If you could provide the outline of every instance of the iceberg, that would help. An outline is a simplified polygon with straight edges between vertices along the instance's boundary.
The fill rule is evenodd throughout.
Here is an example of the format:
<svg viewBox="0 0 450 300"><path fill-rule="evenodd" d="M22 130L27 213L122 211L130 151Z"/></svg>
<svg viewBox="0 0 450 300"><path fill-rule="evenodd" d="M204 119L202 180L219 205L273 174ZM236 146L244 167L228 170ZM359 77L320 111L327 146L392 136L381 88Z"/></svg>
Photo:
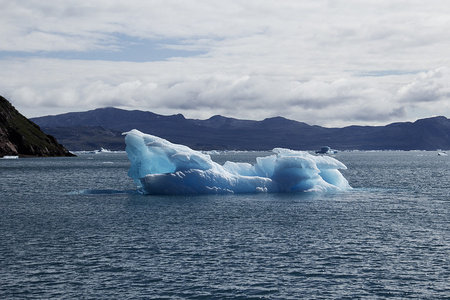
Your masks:
<svg viewBox="0 0 450 300"><path fill-rule="evenodd" d="M275 154L264 157L258 157L255 164L230 162L221 165L213 161L208 154L193 150L186 146L172 143L164 139L134 130L125 133L126 152L131 164L128 173L143 194L202 194L243 193L271 193L317 191L339 191L352 189L348 182L338 169L346 169L345 165L332 157L312 155L306 152L279 148L271 150Z"/></svg>

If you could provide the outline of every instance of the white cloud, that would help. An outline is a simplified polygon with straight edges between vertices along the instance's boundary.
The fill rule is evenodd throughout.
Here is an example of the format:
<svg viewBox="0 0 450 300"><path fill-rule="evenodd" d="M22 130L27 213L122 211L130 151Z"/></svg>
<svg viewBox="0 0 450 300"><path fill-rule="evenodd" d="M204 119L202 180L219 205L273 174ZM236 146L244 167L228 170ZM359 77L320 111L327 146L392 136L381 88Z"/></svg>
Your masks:
<svg viewBox="0 0 450 300"><path fill-rule="evenodd" d="M328 125L344 125L352 123L383 123L392 119L396 120L404 118L405 109L410 104L394 100L414 86L418 94L417 79L401 84L386 84L383 77L371 77L369 82L365 77L347 78L329 82L315 80L303 81L295 81L282 77L278 78L270 76L245 74L238 76L232 73L220 72L203 72L202 68L193 64L182 72L177 72L182 63L177 62L133 63L125 62L112 64L107 62L92 61L89 65L74 61L37 59L9 62L0 76L0 82L5 82L9 72L22 72L21 80L7 83L12 88L7 96L13 99L16 106L31 116L50 114L55 108L58 112L90 109L106 106L115 106L130 109L135 108L169 114L182 112L189 117L206 118L215 114L251 119L259 119L279 115L313 124ZM403 76L390 76L392 80L407 79Z"/></svg>
<svg viewBox="0 0 450 300"><path fill-rule="evenodd" d="M2 69L0 76L0 91L28 116L34 116L107 106L151 110L157 113L182 113L190 117L206 118L217 113L232 117L259 119L278 115L319 125L380 124L392 121L412 120L432 114L449 114L449 58L446 50L450 48L450 4L446 1L362 1L358 0L338 1L315 0L311 1L249 1L169 0L140 1L136 0L68 1L12 1L0 0L0 58ZM84 53L87 59L93 50L99 58L103 51L121 51L129 62L70 59L71 53ZM152 61L152 47L196 52L162 61ZM142 43L140 57L148 56L148 62L137 63L127 50L134 43Z"/></svg>
<svg viewBox="0 0 450 300"><path fill-rule="evenodd" d="M409 83L399 89L397 96L401 102L414 103L424 103L437 102L450 99L450 69L443 67L427 72L421 73Z"/></svg>

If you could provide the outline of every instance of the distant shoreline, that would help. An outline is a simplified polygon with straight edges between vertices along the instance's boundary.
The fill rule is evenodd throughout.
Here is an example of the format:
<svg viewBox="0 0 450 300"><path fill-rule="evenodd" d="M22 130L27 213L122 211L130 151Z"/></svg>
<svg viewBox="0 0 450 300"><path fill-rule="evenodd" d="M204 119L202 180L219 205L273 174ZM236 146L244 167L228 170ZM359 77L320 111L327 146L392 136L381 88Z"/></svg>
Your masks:
<svg viewBox="0 0 450 300"><path fill-rule="evenodd" d="M218 116L214 116L206 120L187 119L181 114L166 116L138 110L130 111L109 107L83 112L76 112L30 119L40 126L46 133L56 137L58 141L73 151L91 151L100 149L101 147L112 150L125 150L125 145L122 133L134 129L166 139L174 143L186 145L195 150L245 150L266 151L276 148L286 148L296 150L318 150L324 146L328 146L339 151L350 150L429 150L450 149L450 120L443 116L421 119L414 122L394 123L383 126L351 126L340 128L329 128L318 126L312 126L308 124L279 117L269 118L261 121L243 120Z"/></svg>

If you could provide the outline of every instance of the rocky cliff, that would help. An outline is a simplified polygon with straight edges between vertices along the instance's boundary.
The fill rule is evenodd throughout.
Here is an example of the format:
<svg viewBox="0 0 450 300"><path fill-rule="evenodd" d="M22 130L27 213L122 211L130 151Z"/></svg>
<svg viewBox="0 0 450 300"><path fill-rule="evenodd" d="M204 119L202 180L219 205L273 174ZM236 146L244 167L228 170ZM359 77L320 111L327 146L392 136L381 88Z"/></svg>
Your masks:
<svg viewBox="0 0 450 300"><path fill-rule="evenodd" d="M37 156L41 157L48 156L74 156L52 136L44 134L38 125L29 120L17 111L8 100L1 96L0 97L0 157L7 156Z"/></svg>

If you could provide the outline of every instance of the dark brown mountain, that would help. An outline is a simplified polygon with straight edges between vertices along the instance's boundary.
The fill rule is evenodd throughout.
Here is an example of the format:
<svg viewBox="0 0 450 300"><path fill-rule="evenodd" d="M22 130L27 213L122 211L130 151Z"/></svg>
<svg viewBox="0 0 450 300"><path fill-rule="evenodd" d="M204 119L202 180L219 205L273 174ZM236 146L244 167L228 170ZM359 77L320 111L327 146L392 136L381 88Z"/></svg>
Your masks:
<svg viewBox="0 0 450 300"><path fill-rule="evenodd" d="M38 125L29 120L18 112L11 104L11 103L0 95L0 157L7 156L74 156L66 149L53 137L42 132Z"/></svg>
<svg viewBox="0 0 450 300"><path fill-rule="evenodd" d="M280 117L269 118L261 121L242 120L220 116L214 116L206 120L185 119L181 114L169 116L158 115L151 112L122 110L115 108L101 108L95 110L35 118L31 119L42 127L44 131L55 136L72 150L93 150L102 147L114 150L123 150L125 146L122 132L135 129L167 139L172 142L186 145L194 149L207 150L235 149L240 150L268 150L279 147L301 150L316 150L326 145L338 150L427 150L450 149L450 120L444 117L436 117L419 120L415 122L394 123L384 126L350 126L342 128L329 128L314 126Z"/></svg>

